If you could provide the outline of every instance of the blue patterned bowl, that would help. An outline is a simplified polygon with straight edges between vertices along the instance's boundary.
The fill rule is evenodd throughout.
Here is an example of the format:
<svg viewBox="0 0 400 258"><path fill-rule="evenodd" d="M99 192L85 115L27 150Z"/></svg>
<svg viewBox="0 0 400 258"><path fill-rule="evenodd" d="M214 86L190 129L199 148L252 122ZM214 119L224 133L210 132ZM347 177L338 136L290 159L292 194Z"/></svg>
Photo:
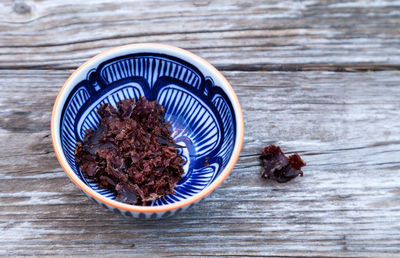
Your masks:
<svg viewBox="0 0 400 258"><path fill-rule="evenodd" d="M77 69L64 84L55 102L51 122L52 141L58 160L72 181L76 184L91 198L105 207L129 217L146 218L156 218L167 217L184 210L210 193L226 178L236 163L242 146L244 129L242 113L239 102L231 86L221 73L203 59L185 50L161 44L134 44L115 48L95 56ZM77 141L82 139L86 130L90 128L95 129L99 121L96 111L99 106L106 103L116 106L116 102L126 98L137 98L144 96L150 100L157 100L166 110L165 119L171 123L173 131L173 137L178 144L187 146L180 153L187 161L184 168L185 174L175 187L175 193L155 201L149 206L145 207L127 204L116 201L113 192L98 188L96 183L84 177L74 159L74 151Z"/></svg>

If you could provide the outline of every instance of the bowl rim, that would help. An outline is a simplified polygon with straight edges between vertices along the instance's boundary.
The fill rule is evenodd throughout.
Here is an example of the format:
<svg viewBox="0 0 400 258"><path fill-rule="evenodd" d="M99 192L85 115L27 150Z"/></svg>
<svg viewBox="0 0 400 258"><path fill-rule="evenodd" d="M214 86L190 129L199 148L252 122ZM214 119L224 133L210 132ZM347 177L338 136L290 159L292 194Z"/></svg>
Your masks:
<svg viewBox="0 0 400 258"><path fill-rule="evenodd" d="M212 192L223 182L233 169L239 157L242 148L244 135L244 121L241 106L237 97L232 87L225 77L212 65L204 59L186 50L176 47L164 44L154 43L139 43L137 44L129 44L111 48L96 55L85 62L74 71L64 83L57 96L53 107L51 119L51 132L52 144L57 158L63 169L71 180L82 190L88 195L95 199L112 207L127 211L149 213L169 211L187 206L200 200ZM56 117L61 114L62 106L64 102L60 102L62 96L66 94L66 88L79 72L99 60L105 57L109 59L117 57L121 55L111 56L120 51L130 51L134 52L144 48L151 50L155 52L158 51L172 53L177 56L184 56L187 62L192 62L192 60L203 65L207 69L216 75L221 80L224 85L224 90L226 90L231 94L228 94L237 117L236 118L237 129L236 143L231 157L227 165L214 182L198 193L186 199L170 204L158 206L140 206L127 204L110 199L101 195L85 184L75 173L70 167L66 160L62 150L61 142L57 125Z"/></svg>

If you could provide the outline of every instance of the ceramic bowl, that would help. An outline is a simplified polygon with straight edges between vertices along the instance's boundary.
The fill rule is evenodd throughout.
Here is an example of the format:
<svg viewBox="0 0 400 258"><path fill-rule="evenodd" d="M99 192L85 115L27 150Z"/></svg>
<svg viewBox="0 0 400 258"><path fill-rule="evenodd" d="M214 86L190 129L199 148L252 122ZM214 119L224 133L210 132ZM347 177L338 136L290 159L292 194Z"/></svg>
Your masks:
<svg viewBox="0 0 400 258"><path fill-rule="evenodd" d="M103 206L128 217L145 218L158 218L167 217L184 210L210 193L228 176L237 161L242 146L244 129L242 113L238 99L229 83L217 69L201 58L185 50L170 46L158 44L132 44L111 49L93 57L72 73L59 92L54 105L51 122L52 142L58 159L68 176L88 196ZM106 103L116 106L116 102L126 98L137 98L144 96L150 100L157 100L166 110L165 119L171 123L175 142L187 147L181 150L181 154L187 162L184 168L185 173L174 189L175 194L170 194L153 202L150 206L138 206L117 202L113 192L98 188L96 183L84 177L75 161L74 152L77 141L81 141L87 129L96 129L99 119L96 111L99 106Z"/></svg>

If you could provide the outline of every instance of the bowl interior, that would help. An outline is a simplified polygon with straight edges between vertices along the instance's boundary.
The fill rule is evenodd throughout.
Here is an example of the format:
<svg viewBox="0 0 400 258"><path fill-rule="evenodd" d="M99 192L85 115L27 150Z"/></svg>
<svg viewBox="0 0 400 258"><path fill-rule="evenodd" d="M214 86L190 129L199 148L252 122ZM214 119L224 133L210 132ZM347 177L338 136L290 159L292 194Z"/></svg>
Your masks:
<svg viewBox="0 0 400 258"><path fill-rule="evenodd" d="M69 165L76 175L86 184L95 191L108 198L115 199L113 192L98 188L96 183L84 177L75 161L74 152L77 141L82 141L86 129L96 129L99 122L99 117L96 111L101 104L108 103L116 107L117 102L126 98L137 98L144 96L150 100L157 100L166 110L165 119L171 123L173 132L173 137L178 144L187 147L179 150L186 161L185 174L175 188L175 193L153 202L151 206L158 206L177 202L192 197L214 182L230 161L236 142L236 116L232 103L223 87L214 84L214 79L191 64L177 57L158 53L147 52L124 55L112 58L92 67L81 81L77 82L67 96L61 112L59 135L63 153Z"/></svg>

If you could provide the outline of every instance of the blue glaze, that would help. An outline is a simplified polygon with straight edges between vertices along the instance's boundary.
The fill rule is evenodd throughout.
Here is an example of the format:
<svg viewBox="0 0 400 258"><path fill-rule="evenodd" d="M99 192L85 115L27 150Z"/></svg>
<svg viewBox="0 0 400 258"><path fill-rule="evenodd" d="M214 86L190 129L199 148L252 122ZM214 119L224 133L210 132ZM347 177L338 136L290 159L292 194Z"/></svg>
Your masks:
<svg viewBox="0 0 400 258"><path fill-rule="evenodd" d="M165 119L171 123L173 132L173 137L177 144L188 147L179 150L187 163L185 167L185 174L175 188L175 194L171 194L152 203L155 206L169 204L191 197L198 193L213 182L228 163L235 145L236 133L236 123L232 104L222 89L213 83L212 79L203 75L197 68L186 62L175 57L153 53L140 53L114 58L101 64L87 74L86 79L78 83L71 92L66 101L61 115L60 136L64 154L73 171L91 188L102 195L111 199L116 199L111 191L98 188L95 182L86 179L75 162L74 157L74 152L77 141L81 141L87 129L96 129L100 119L96 111L103 103L108 103L116 107L116 103L122 99L131 98L137 100L141 95L150 100L157 100L166 110ZM207 157L210 166L204 165Z"/></svg>

